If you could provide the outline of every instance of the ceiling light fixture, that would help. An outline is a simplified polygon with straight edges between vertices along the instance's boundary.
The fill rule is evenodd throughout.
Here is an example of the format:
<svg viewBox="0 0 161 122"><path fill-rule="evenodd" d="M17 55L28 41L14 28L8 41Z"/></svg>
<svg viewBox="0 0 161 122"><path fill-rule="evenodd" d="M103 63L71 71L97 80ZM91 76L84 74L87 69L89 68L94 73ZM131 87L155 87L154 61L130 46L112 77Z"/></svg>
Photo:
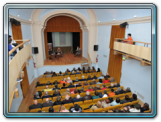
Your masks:
<svg viewBox="0 0 161 122"><path fill-rule="evenodd" d="M138 17L136 16L138 15L134 15L134 18Z"/></svg>
<svg viewBox="0 0 161 122"><path fill-rule="evenodd" d="M114 18L113 20L115 20Z"/></svg>
<svg viewBox="0 0 161 122"><path fill-rule="evenodd" d="M20 15L17 15L17 17L20 17Z"/></svg>
<svg viewBox="0 0 161 122"><path fill-rule="evenodd" d="M99 20L98 22L100 22Z"/></svg>

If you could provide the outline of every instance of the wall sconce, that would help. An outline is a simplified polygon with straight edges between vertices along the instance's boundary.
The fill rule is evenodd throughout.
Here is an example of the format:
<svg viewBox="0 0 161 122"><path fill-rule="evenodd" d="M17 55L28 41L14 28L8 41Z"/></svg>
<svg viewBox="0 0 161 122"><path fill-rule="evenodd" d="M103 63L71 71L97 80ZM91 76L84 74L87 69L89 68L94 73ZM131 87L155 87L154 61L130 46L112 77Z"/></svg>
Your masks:
<svg viewBox="0 0 161 122"><path fill-rule="evenodd" d="M23 78L24 78L24 71L21 71L20 77Z"/></svg>
<svg viewBox="0 0 161 122"><path fill-rule="evenodd" d="M17 87L15 90L15 95L17 99L19 96L19 91Z"/></svg>
<svg viewBox="0 0 161 122"><path fill-rule="evenodd" d="M28 60L27 62L26 60L26 65L29 66Z"/></svg>

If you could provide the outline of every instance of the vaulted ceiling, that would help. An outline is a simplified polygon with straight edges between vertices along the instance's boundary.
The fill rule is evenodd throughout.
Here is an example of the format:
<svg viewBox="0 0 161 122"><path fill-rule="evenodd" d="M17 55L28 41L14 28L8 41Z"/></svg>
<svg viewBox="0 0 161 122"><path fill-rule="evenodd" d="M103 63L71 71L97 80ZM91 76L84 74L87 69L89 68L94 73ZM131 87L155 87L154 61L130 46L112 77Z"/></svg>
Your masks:
<svg viewBox="0 0 161 122"><path fill-rule="evenodd" d="M134 18L135 14L138 18L139 17L151 16L151 9L93 9L97 18L98 23L99 21L102 22L106 22L113 21L114 18L116 20L114 21L121 20L130 19ZM19 14L19 18L21 18L25 20L27 20L31 19L31 16L34 10L35 9L9 9L9 14L10 14L17 17ZM88 13L87 9L68 9L76 12L77 12L81 14L85 17L86 17L87 20L90 21L89 17L89 13ZM61 10L59 9L43 9L40 14L39 16L39 20L40 22L43 17L44 16L48 13L52 11Z"/></svg>

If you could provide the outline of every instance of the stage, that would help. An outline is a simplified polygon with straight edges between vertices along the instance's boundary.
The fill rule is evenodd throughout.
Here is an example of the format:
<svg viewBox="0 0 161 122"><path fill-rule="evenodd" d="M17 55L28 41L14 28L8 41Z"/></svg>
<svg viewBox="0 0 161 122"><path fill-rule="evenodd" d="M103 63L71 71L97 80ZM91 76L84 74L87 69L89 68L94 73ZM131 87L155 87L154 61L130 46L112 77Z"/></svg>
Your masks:
<svg viewBox="0 0 161 122"><path fill-rule="evenodd" d="M45 65L65 65L74 64L78 64L82 62L82 61L85 62L86 61L87 62L89 61L85 58L81 56L76 56L75 58L75 55L70 53L71 54L63 54L63 57L59 57L59 59L54 57L54 58L50 60L49 58L45 59L44 64Z"/></svg>

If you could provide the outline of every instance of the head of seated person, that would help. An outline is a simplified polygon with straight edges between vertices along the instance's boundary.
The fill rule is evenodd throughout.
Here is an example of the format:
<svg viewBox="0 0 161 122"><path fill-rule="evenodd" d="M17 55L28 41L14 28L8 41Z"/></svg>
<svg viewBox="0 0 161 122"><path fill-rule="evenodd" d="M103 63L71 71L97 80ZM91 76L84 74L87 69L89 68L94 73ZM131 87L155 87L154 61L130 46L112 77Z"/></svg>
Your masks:
<svg viewBox="0 0 161 122"><path fill-rule="evenodd" d="M100 72L100 68L99 69L98 67L97 72Z"/></svg>
<svg viewBox="0 0 161 122"><path fill-rule="evenodd" d="M149 104L148 103L144 103L144 105L140 107L144 108L144 110L149 110Z"/></svg>
<svg viewBox="0 0 161 122"><path fill-rule="evenodd" d="M120 98L118 96L116 99L116 103L120 103Z"/></svg>
<svg viewBox="0 0 161 122"><path fill-rule="evenodd" d="M49 113L54 113L55 109L54 111L53 107L50 107L49 109Z"/></svg>
<svg viewBox="0 0 161 122"><path fill-rule="evenodd" d="M79 93L77 88L76 90L75 88L74 93L75 94Z"/></svg>
<svg viewBox="0 0 161 122"><path fill-rule="evenodd" d="M60 70L59 75L62 75L62 72Z"/></svg>
<svg viewBox="0 0 161 122"><path fill-rule="evenodd" d="M100 85L98 83L96 86L96 89L100 90L98 89L100 89Z"/></svg>
<svg viewBox="0 0 161 122"><path fill-rule="evenodd" d="M37 105L38 103L37 99L34 100L34 105Z"/></svg>
<svg viewBox="0 0 161 122"><path fill-rule="evenodd" d="M87 81L84 81L84 84L85 86L88 85Z"/></svg>
<svg viewBox="0 0 161 122"><path fill-rule="evenodd" d="M40 98L39 93L40 92L36 92L35 94L35 98L38 99Z"/></svg>
<svg viewBox="0 0 161 122"><path fill-rule="evenodd" d="M45 99L46 103L49 103L50 102L49 98L47 98Z"/></svg>
<svg viewBox="0 0 161 122"><path fill-rule="evenodd" d="M95 91L95 96L99 96L99 92L97 91Z"/></svg>
<svg viewBox="0 0 161 122"><path fill-rule="evenodd" d="M55 89L53 96L61 94L60 93L58 89Z"/></svg>
<svg viewBox="0 0 161 122"><path fill-rule="evenodd" d="M50 81L47 81L46 85L51 85Z"/></svg>
<svg viewBox="0 0 161 122"><path fill-rule="evenodd" d="M100 101L97 101L97 106L98 108L102 108L102 105Z"/></svg>
<svg viewBox="0 0 161 122"><path fill-rule="evenodd" d="M126 92L131 92L130 88L128 86L126 89Z"/></svg>
<svg viewBox="0 0 161 122"><path fill-rule="evenodd" d="M80 93L85 92L84 89L84 87L81 87L80 92L82 92Z"/></svg>
<svg viewBox="0 0 161 122"><path fill-rule="evenodd" d="M123 112L126 113L130 112L129 111L129 107L128 106L124 106L123 108Z"/></svg>
<svg viewBox="0 0 161 122"><path fill-rule="evenodd" d="M96 80L94 78L92 82L94 83L92 84L96 84Z"/></svg>
<svg viewBox="0 0 161 122"><path fill-rule="evenodd" d="M91 77L92 76L88 75L88 79L91 79Z"/></svg>
<svg viewBox="0 0 161 122"><path fill-rule="evenodd" d="M82 98L81 97L79 94L74 98L78 99Z"/></svg>
<svg viewBox="0 0 161 122"><path fill-rule="evenodd" d="M46 89L49 89L49 87L50 86L46 85Z"/></svg>
<svg viewBox="0 0 161 122"><path fill-rule="evenodd" d="M110 104L110 100L109 99L105 99L105 103L108 104Z"/></svg>
<svg viewBox="0 0 161 122"><path fill-rule="evenodd" d="M133 94L132 97L134 100L137 100L137 95L135 94Z"/></svg>
<svg viewBox="0 0 161 122"><path fill-rule="evenodd" d="M92 70L95 70L94 66L93 65Z"/></svg>
<svg viewBox="0 0 161 122"><path fill-rule="evenodd" d="M127 101L131 100L130 99L128 95L125 95L125 100Z"/></svg>

